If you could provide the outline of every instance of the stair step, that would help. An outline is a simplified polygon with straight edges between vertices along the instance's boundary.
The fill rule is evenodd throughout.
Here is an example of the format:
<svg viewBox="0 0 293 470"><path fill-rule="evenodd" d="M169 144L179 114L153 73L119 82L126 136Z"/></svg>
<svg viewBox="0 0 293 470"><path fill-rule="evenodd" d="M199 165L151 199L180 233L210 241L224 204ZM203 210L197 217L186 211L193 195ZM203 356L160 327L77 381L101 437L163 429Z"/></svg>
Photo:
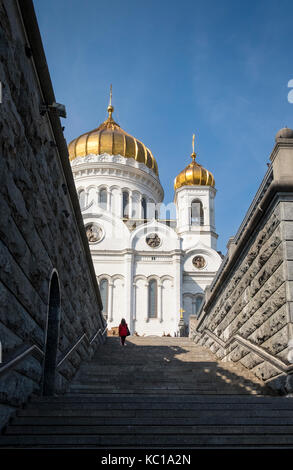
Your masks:
<svg viewBox="0 0 293 470"><path fill-rule="evenodd" d="M103 404L108 403L132 403L136 402L145 403L147 402L152 403L187 403L214 404L218 403L223 404L233 403L246 404L262 404L285 405L293 408L293 398L279 397L272 397L245 395L226 395L208 396L197 394L189 394L183 397L179 397L165 394L159 397L155 394L148 394L140 395L135 393L118 395L112 394L96 394L86 395L86 403L99 403ZM78 395L67 394L53 397L36 397L32 403L34 407L35 404L52 403L80 403L80 400L85 398L82 394Z"/></svg>
<svg viewBox="0 0 293 470"><path fill-rule="evenodd" d="M130 404L122 403L105 403L107 404L99 403L81 403L77 406L73 406L69 403L64 403L58 404L59 403L53 405L47 404L41 407L39 406L35 408L41 413L42 409L49 410L73 410L77 408L81 411L104 410L143 410L150 411L150 406L146 403L128 403ZM162 411L183 410L195 411L206 410L230 410L232 414L237 409L247 410L252 412L258 408L250 405L220 404L209 404L209 405L189 403L154 403L152 406L152 410ZM267 410L288 410L292 411L292 408L289 408L285 405L268 405L265 407L261 407Z"/></svg>
<svg viewBox="0 0 293 470"><path fill-rule="evenodd" d="M163 434L168 435L177 434L201 435L206 434L210 435L225 434L231 435L232 434L274 434L291 435L293 441L293 425L266 425L268 426L260 425L233 425L229 426L221 425L214 425L194 426L190 425L176 426L161 425L157 426L153 425L146 426L136 425L116 425L111 426L107 425L100 426L96 425L88 426L69 426L65 425L51 426L34 426L8 425L6 428L6 435L18 434L22 435L64 435L68 434L73 435L95 435L118 434L122 435L129 434L147 434L156 435Z"/></svg>
<svg viewBox="0 0 293 470"><path fill-rule="evenodd" d="M41 435L36 439L35 435L25 436L5 436L1 437L1 445L5 448L47 448L95 448L99 447L104 448L143 448L147 447L158 448L174 448L178 449L183 448L229 448L234 447L239 448L254 447L265 448L281 448L292 447L293 443L293 435L274 434L268 435L254 435L242 433L238 435L209 435L205 434L201 435L180 434L172 435L168 434L154 435L144 435L142 440L142 435L122 435L120 434L92 436L94 435L57 435L47 436Z"/></svg>
<svg viewBox="0 0 293 470"><path fill-rule="evenodd" d="M266 426L270 425L277 426L293 426L293 415L290 417L271 416L266 417L244 416L240 417L233 414L232 418L230 414L225 416L221 413L210 415L198 413L197 416L189 417L173 417L169 416L161 417L143 417L139 416L109 417L97 417L93 416L83 417L69 416L71 417L61 416L42 417L38 416L30 417L18 416L16 421L16 426L36 427L51 426L114 426L118 425L129 426L199 426L205 425L230 426L234 425L238 426L251 425ZM12 422L10 426L14 427L14 423Z"/></svg>
<svg viewBox="0 0 293 470"><path fill-rule="evenodd" d="M213 390L200 390L195 389L191 390L177 389L158 389L152 388L154 389L147 389L147 391L154 393L155 391L158 395L162 395L169 391L173 395L181 396L184 394L185 396L197 392L197 394L214 396L218 395L219 391L217 389ZM117 396L128 392L126 389L115 389L111 388L100 388L95 391L98 393L109 392L117 395ZM85 399L86 394L92 395L95 390L93 389L85 390L79 389L74 390L70 390L72 395L77 394L79 397L82 393ZM144 389L132 389L131 391L139 394L144 395L146 390ZM253 394L258 395L258 392L247 392L247 396ZM229 390L225 390L225 394L229 394ZM234 393L231 391L231 396Z"/></svg>
<svg viewBox="0 0 293 470"><path fill-rule="evenodd" d="M233 413L233 418L249 417L270 418L293 418L293 410L281 409L264 409L264 407L258 408L241 409L233 406L225 406L225 408L218 406L213 408L198 406L197 409L184 409L186 410L170 409L165 410L159 409L100 409L89 408L83 409L74 409L76 408L65 409L61 407L57 410L55 407L45 408L39 408L27 409L18 411L17 416L20 418L24 417L31 418L37 422L37 420L48 417L53 419L61 417L71 417L76 418L80 417L87 418L87 417L108 418L112 417L116 418L120 417L139 418L186 418L184 417L197 418L202 413L207 417L216 417L231 418L231 410Z"/></svg>

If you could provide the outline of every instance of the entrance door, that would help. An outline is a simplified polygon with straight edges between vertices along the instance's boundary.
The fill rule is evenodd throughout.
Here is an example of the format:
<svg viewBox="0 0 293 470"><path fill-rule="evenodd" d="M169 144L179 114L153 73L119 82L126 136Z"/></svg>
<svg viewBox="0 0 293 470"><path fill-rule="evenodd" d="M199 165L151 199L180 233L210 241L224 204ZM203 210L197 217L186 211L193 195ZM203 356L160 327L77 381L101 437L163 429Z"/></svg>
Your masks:
<svg viewBox="0 0 293 470"><path fill-rule="evenodd" d="M55 390L55 380L57 360L57 353L59 336L60 320L60 293L58 277L55 271L52 276L50 286L49 301L47 325L46 341L45 346L44 372L43 379L43 395L53 395Z"/></svg>

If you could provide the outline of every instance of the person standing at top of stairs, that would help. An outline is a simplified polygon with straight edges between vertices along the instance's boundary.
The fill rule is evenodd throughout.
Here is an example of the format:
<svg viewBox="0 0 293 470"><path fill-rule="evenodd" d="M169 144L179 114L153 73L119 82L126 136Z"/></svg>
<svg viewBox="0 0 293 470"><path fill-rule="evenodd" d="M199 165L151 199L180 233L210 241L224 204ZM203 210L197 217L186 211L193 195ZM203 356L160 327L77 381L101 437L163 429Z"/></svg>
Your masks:
<svg viewBox="0 0 293 470"><path fill-rule="evenodd" d="M124 318L123 317L119 326L119 335L121 340L121 344L122 346L126 346L125 342L126 336L127 336L129 335L129 331L128 326Z"/></svg>

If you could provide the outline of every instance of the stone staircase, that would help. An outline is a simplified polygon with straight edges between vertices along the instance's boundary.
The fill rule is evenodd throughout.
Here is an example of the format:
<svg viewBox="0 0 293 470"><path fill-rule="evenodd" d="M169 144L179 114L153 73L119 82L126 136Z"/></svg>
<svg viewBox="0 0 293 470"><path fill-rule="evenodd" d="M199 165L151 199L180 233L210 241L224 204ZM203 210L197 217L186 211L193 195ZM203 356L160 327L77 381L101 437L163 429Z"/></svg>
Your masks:
<svg viewBox="0 0 293 470"><path fill-rule="evenodd" d="M121 347L118 338L108 338L106 345L101 346L91 363L84 363L66 395L55 397L34 397L11 421L0 438L0 447L5 448L172 448L291 448L293 444L293 398L270 396L270 391L246 369L227 362L218 362L211 352L195 344L187 338L130 337L127 341L127 347Z"/></svg>

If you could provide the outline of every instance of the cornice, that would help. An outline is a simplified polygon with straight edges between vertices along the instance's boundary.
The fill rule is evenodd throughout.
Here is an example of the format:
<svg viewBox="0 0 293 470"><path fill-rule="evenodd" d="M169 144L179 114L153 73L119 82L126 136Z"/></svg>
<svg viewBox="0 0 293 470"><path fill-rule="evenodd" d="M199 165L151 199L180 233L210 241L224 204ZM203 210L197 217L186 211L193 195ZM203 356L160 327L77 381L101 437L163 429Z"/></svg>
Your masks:
<svg viewBox="0 0 293 470"><path fill-rule="evenodd" d="M280 138L278 138L272 151L270 156L270 160L273 162L280 148L291 148L291 150L293 146L292 139Z"/></svg>
<svg viewBox="0 0 293 470"><path fill-rule="evenodd" d="M165 256L169 256L171 258L175 255L185 256L184 255L184 251L182 250L177 249L169 251L152 252L150 251L137 251L133 249L128 248L120 250L111 250L107 249L103 250L96 248L92 248L95 245L91 245L91 249L92 254L104 255L111 256L123 256L127 254L132 254L135 256L156 256L157 258Z"/></svg>

